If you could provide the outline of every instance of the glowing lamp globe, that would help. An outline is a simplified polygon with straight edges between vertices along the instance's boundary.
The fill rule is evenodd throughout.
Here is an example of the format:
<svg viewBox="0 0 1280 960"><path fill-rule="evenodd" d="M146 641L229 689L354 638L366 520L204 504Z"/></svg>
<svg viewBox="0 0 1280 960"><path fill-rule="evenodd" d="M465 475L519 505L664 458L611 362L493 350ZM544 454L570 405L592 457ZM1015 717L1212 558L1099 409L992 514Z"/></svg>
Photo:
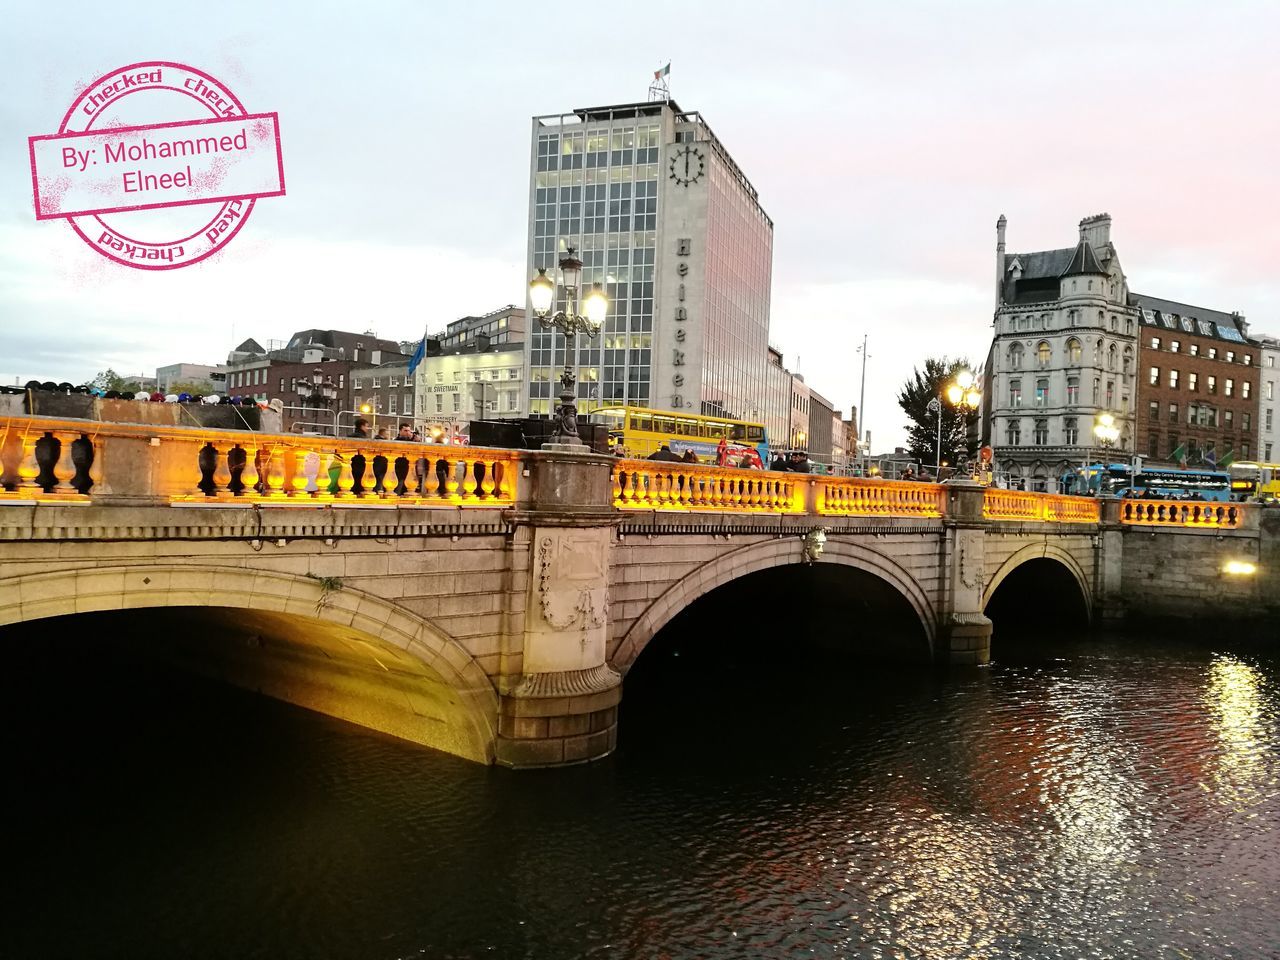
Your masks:
<svg viewBox="0 0 1280 960"><path fill-rule="evenodd" d="M597 285L586 297L583 304L585 314L594 325L599 326L604 322L608 307L608 300Z"/></svg>
<svg viewBox="0 0 1280 960"><path fill-rule="evenodd" d="M539 268L539 273L530 283L530 300L534 312L539 315L544 315L549 312L554 298L555 286L553 281L545 275L545 268Z"/></svg>

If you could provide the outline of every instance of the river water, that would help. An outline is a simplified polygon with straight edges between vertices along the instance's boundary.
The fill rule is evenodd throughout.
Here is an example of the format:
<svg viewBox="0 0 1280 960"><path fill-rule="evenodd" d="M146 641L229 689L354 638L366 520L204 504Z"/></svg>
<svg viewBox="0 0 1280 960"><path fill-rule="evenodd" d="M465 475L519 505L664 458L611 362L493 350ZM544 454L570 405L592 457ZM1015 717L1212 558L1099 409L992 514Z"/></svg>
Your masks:
<svg viewBox="0 0 1280 960"><path fill-rule="evenodd" d="M646 653L627 682L619 753L593 765L538 773L483 768L245 693L99 655L100 643L11 644L2 691L6 902L0 955L16 957L548 957L1274 958L1280 955L1280 672L1276 648L1201 637L1195 643L1115 636L1064 643L1004 643L1018 657L972 672L877 666L787 642L792 661L764 663L749 646L735 659L691 636Z"/></svg>

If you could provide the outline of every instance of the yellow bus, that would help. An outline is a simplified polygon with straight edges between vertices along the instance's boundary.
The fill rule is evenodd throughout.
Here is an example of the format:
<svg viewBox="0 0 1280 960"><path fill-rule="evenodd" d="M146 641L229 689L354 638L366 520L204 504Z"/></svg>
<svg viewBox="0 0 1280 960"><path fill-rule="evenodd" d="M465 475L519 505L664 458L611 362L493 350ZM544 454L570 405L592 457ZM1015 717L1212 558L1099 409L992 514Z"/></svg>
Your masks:
<svg viewBox="0 0 1280 960"><path fill-rule="evenodd" d="M644 459L667 443L673 453L682 456L691 449L701 463L715 464L721 438L727 441L729 466L740 466L745 459L750 466L767 466L769 462L767 433L763 424L730 419L632 406L608 406L590 410L590 420L608 425L611 449L622 456Z"/></svg>

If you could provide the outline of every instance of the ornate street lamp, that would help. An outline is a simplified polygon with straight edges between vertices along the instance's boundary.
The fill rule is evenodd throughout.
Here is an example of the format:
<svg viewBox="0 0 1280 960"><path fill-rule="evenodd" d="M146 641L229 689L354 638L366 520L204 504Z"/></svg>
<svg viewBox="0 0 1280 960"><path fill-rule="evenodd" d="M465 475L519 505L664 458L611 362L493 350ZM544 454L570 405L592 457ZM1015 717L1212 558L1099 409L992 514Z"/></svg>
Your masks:
<svg viewBox="0 0 1280 960"><path fill-rule="evenodd" d="M533 310L543 327L561 330L565 337L565 367L560 378L562 389L551 443L576 447L583 446L578 434L574 365L576 350L576 334L580 331L592 339L598 334L607 313L608 300L596 284L581 301L582 314L577 313L583 263L575 255L574 248L570 247L558 263L568 309L552 313L557 285L542 267L530 284L530 300Z"/></svg>
<svg viewBox="0 0 1280 960"><path fill-rule="evenodd" d="M1099 492L1107 494L1111 493L1111 479L1108 460L1110 450L1120 435L1120 428L1116 425L1114 415L1105 412L1098 414L1095 418L1093 433L1103 448Z"/></svg>
<svg viewBox="0 0 1280 960"><path fill-rule="evenodd" d="M945 395L950 404L964 413L977 409L982 396L977 388L974 376L969 370L962 368L957 372L955 380L945 387ZM935 463L940 475L942 465L941 456L942 422L943 401L941 397L933 397L927 405L927 410L937 414L937 439Z"/></svg>
<svg viewBox="0 0 1280 960"><path fill-rule="evenodd" d="M328 408L337 396L337 388L331 377L325 376L320 368L316 368L310 379L302 378L295 381L295 388L304 406L314 406L320 408Z"/></svg>

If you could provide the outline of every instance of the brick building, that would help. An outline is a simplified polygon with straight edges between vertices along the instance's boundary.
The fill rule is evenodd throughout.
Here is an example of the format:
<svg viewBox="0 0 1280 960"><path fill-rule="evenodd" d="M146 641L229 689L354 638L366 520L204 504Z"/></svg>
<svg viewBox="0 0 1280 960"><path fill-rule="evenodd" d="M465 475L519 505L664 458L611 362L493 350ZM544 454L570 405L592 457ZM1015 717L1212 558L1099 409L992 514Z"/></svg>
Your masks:
<svg viewBox="0 0 1280 960"><path fill-rule="evenodd" d="M1140 313L1139 360L1140 381L1136 431L1137 451L1157 462L1193 466L1216 466L1257 456L1260 347L1247 338L1248 325L1239 314L1208 309L1135 293L1132 298Z"/></svg>

